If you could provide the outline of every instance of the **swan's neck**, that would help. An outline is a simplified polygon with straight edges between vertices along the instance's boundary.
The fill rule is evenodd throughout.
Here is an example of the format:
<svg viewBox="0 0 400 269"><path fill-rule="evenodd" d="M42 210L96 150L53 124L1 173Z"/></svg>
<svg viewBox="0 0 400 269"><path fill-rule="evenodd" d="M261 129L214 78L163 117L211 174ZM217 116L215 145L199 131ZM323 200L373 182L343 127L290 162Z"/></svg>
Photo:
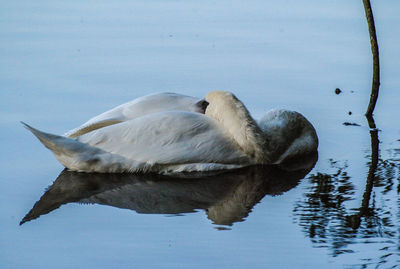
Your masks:
<svg viewBox="0 0 400 269"><path fill-rule="evenodd" d="M216 120L221 126L239 146L241 149L257 163L261 164L270 162L266 151L267 145L267 140L265 135L241 101L236 98L232 93L220 91L216 91L208 94L206 100L209 104L206 110L206 115Z"/></svg>

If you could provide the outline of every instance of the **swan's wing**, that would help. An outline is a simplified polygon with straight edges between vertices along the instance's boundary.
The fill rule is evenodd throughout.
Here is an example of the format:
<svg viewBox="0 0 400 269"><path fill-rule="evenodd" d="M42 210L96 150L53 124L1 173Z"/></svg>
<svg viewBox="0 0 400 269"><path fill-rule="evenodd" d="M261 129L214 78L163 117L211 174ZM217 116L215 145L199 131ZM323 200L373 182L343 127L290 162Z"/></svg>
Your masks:
<svg viewBox="0 0 400 269"><path fill-rule="evenodd" d="M90 123L86 123L72 130L71 130L64 134L64 136L72 138L75 138L82 135L101 128L115 124L123 122L124 120L120 118L110 118L102 120L94 121Z"/></svg>
<svg viewBox="0 0 400 269"><path fill-rule="evenodd" d="M71 130L64 134L64 136L74 138L97 129L99 129L111 125L140 117L148 114L166 111L178 110L179 111L202 112L198 102L202 100L198 98L172 93L158 93L141 97L116 107L92 118L80 126Z"/></svg>
<svg viewBox="0 0 400 269"><path fill-rule="evenodd" d="M168 111L170 112L155 113L93 131L77 138L77 141L87 144L113 154L121 156L134 161L149 164L166 165L173 168L171 170L180 170L182 164L199 164L210 163L242 165L251 163L250 159L239 147L217 124L214 120L200 113L195 113L179 111Z"/></svg>

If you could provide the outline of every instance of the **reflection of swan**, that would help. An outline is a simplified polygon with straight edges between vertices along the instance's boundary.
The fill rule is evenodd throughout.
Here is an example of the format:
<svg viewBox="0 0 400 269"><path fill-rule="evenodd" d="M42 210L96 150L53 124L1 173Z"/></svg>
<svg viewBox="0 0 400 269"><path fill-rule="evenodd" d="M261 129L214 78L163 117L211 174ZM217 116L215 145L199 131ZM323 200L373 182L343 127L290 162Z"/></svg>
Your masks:
<svg viewBox="0 0 400 269"><path fill-rule="evenodd" d="M195 98L174 94L161 94L143 97L104 113L90 120L83 125L67 133L67 137L48 134L27 126L40 140L43 144L51 150L62 164L71 170L92 172L165 172L202 171L236 168L257 164L279 164L291 159L316 152L318 144L317 135L312 125L299 113L285 110L272 110L257 123L252 118L242 102L229 92L216 91L209 93L204 102Z"/></svg>
<svg viewBox="0 0 400 269"><path fill-rule="evenodd" d="M53 211L62 205L73 202L95 203L134 210L139 213L174 214L193 212L197 209L205 209L209 218L216 224L230 225L234 222L241 221L246 217L254 205L267 194L274 195L282 193L296 186L299 180L304 177L310 169L309 165L316 161L315 156L301 170L290 172L272 167L266 167L254 166L226 172L213 173L191 174L189 178L176 177L153 174L121 174L81 173L65 170L61 172L57 179L48 189L21 222L21 224Z"/></svg>

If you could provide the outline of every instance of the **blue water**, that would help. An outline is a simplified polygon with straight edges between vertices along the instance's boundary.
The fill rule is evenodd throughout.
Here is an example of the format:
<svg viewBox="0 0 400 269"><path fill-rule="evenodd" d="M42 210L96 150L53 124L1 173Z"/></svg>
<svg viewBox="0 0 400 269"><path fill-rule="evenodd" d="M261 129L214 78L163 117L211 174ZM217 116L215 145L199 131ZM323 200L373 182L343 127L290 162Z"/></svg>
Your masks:
<svg viewBox="0 0 400 269"><path fill-rule="evenodd" d="M5 268L239 268L361 268L389 268L400 264L399 247L400 202L399 198L400 138L399 102L400 24L398 1L372 1L381 55L381 92L375 112L375 121L379 130L379 159L367 208L361 209L371 162L371 137L364 113L368 104L372 73L368 30L361 1L171 1L45 1L7 1L0 3L0 140L2 151L0 158L0 267ZM99 185L106 191L68 200L74 188L66 184L60 197L66 204L20 226L20 222L64 169L51 154L19 124L21 120L47 131L61 134L97 114L124 102L149 93L167 91L202 97L212 90L228 90L234 92L246 105L256 119L271 108L279 107L296 110L304 114L316 127L320 141L318 163L308 175L289 186L278 182L288 177L277 174L267 185L254 190L259 183L257 174L242 173L225 178L170 183L154 178L132 178L124 185ZM229 222L214 216L214 212L230 212ZM78 184L86 180L70 175L66 179ZM118 189L111 203L104 197ZM358 213L360 222L358 226L350 223ZM232 205L237 211L224 211L224 205ZM361 126L344 126L344 122L356 123ZM343 90L339 96L334 93L335 87ZM234 191L243 199L234 200ZM199 195L191 198L190 191Z"/></svg>

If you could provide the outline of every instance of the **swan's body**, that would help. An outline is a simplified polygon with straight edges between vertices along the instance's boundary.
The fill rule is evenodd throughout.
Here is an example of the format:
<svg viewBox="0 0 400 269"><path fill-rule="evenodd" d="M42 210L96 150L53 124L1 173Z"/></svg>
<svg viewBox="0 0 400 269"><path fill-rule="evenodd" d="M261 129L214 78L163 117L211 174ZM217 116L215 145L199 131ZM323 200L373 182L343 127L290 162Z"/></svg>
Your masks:
<svg viewBox="0 0 400 269"><path fill-rule="evenodd" d="M56 156L63 165L72 170L90 172L151 172L166 173L216 170L237 168L257 164L280 164L291 158L316 152L318 144L317 134L311 124L300 113L284 110L272 110L256 124L242 102L229 92L210 92L206 98L208 105L203 115L204 105L199 99L175 94L159 94L143 97L127 103L93 118L86 123L62 136L50 135L27 126Z"/></svg>

